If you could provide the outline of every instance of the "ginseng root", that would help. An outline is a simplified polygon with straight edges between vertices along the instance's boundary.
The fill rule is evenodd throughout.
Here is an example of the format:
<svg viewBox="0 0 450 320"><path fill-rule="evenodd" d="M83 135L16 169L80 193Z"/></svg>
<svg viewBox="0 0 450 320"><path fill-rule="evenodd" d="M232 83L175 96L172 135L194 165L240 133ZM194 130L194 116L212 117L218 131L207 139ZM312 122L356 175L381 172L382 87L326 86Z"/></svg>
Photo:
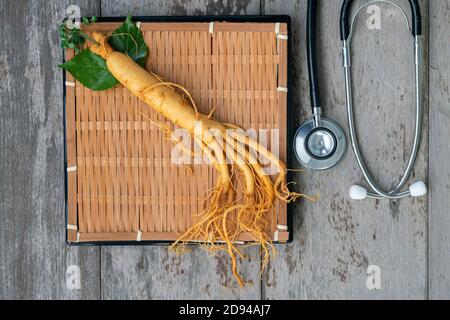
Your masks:
<svg viewBox="0 0 450 320"><path fill-rule="evenodd" d="M93 37L97 43L91 46L90 50L104 58L109 70L119 82L158 113L162 115L173 123L189 132L219 173L217 184L205 200L206 209L200 213L196 222L171 245L171 249L179 253L185 252L187 244L194 242L200 243L210 251L226 251L231 257L232 271L241 287L246 284L238 271L237 264L238 258L245 258L237 245L244 234L252 243L261 246L262 270L267 265L271 252L276 253L267 232L270 212L273 208L276 199L287 202L296 201L300 194L289 191L286 182L286 166L267 149L244 134L228 130L236 126L221 123L210 116L199 113L189 93L181 86L164 81L159 77L141 67L126 55L113 50L107 41L107 37L100 33L94 33ZM278 173L273 181L266 173L255 155L258 154L277 167ZM237 194L243 194L239 199Z"/></svg>

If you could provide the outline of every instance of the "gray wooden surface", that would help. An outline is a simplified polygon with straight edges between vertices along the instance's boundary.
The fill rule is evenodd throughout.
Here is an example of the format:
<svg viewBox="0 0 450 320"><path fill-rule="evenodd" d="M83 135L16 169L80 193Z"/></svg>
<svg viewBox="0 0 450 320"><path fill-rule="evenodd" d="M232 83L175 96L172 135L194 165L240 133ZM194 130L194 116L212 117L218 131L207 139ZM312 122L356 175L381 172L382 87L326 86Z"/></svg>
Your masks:
<svg viewBox="0 0 450 320"><path fill-rule="evenodd" d="M430 181L430 197L417 199L354 202L348 199L348 187L363 180L350 149L339 167L321 173L306 171L296 174L300 190L310 194L320 193L320 202L300 202L296 207L294 221L295 236L292 244L278 247L279 254L271 263L262 280L258 277L259 267L255 260L242 263L243 272L254 284L244 289L238 288L230 273L226 256L211 257L200 251L178 258L168 253L165 247L69 247L65 244L64 216L62 73L56 66L61 60L57 27L70 3L80 5L83 15L127 15L246 14L291 14L293 33L294 96L298 124L309 116L309 103L305 45L306 15L306 0L236 0L232 1L200 0L153 0L137 1L101 0L28 1L1 1L0 90L0 299L25 298L102 299L134 298L139 299L161 298L166 299L190 298L203 299L318 299L341 298L386 299L435 299L450 298L450 221L448 196L450 187L450 125L450 70L448 59L450 52L450 0L421 1L424 18L425 65L424 69L425 117L422 144L413 177ZM410 39L398 12L381 4L382 30L368 30L364 15L358 22L359 29L354 38L354 66L356 115L363 151L381 184L387 188L400 174L408 155L413 129L413 87L412 48ZM340 1L323 0L321 5L319 53L323 103L326 114L346 127L345 100L337 23ZM379 266L381 273L381 290L369 290L366 285L368 266ZM65 281L71 265L81 269L81 289L75 289ZM406 8L406 0L398 0Z"/></svg>
<svg viewBox="0 0 450 320"><path fill-rule="evenodd" d="M429 206L429 295L430 299L448 299L450 291L450 276L449 272L450 264L450 200L449 196L450 192L450 145L449 141L450 133L450 67L449 58L450 36L450 1L430 1L430 85L430 144L429 179L432 183Z"/></svg>

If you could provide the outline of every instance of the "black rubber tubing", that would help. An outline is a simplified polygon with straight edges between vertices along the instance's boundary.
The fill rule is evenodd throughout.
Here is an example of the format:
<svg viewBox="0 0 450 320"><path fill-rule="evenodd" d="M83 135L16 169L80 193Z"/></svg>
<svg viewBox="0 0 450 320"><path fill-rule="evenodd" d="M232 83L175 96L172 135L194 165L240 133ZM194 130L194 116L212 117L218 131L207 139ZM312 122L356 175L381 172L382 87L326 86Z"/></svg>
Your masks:
<svg viewBox="0 0 450 320"><path fill-rule="evenodd" d="M314 114L314 108L317 108L321 106L320 98L319 83L317 67L316 54L316 41L317 19L317 6L318 0L308 0L307 17L307 48L308 70L310 86L310 92L311 106Z"/></svg>
<svg viewBox="0 0 450 320"><path fill-rule="evenodd" d="M343 41L348 39L350 32L350 23L349 18L350 14L350 10L353 0L344 0L342 4L340 16L340 32L341 40ZM411 9L412 21L412 32L413 36L418 36L422 35L422 17L421 12L420 5L418 0L409 0L410 5Z"/></svg>

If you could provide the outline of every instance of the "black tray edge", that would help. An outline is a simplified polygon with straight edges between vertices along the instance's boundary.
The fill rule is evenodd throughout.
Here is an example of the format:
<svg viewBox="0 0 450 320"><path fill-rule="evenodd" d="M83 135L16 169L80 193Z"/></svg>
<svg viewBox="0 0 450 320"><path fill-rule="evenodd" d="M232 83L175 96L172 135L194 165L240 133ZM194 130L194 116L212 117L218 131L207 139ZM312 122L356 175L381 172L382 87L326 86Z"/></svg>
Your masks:
<svg viewBox="0 0 450 320"><path fill-rule="evenodd" d="M287 152L287 168L293 168L292 154L293 150L294 121L293 96L292 92L293 86L292 58L291 41L291 19L289 15L251 15L247 16L231 15L223 15L213 16L133 16L133 20L138 20L144 22L214 22L220 21L227 22L256 22L260 23L267 22L278 22L287 24L288 30L288 57L287 70L288 74L287 85L288 90L287 97L287 128L286 132L287 136L287 144L286 148ZM154 241L150 240L140 241L106 241L84 242L74 242L68 240L68 231L66 227L65 232L65 237L67 245L72 246L143 246L147 245L166 246L174 242L172 241ZM66 86L64 85L66 80L65 71L62 69L63 77L63 112L64 124L63 128L64 136L64 171L65 197L64 201L65 213L65 221L67 226L68 220L68 187L67 164L66 125ZM288 244L293 242L293 214L294 204L288 202L287 207L287 221L289 234L289 238L287 242L273 242L277 244ZM118 17L97 17L97 22L121 22L125 20L126 16ZM293 176L292 172L288 171L287 176L288 181L291 181ZM63 48L62 50L63 64L65 61L65 53Z"/></svg>

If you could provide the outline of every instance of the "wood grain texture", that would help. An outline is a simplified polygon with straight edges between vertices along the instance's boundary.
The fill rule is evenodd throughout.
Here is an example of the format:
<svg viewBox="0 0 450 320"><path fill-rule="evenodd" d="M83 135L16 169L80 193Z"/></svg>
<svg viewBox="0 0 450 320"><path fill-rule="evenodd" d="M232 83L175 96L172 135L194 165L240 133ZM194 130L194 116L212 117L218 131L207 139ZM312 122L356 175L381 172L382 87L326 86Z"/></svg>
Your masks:
<svg viewBox="0 0 450 320"><path fill-rule="evenodd" d="M0 49L0 299L26 298L105 299L132 298L263 298L267 299L296 298L350 298L387 299L391 298L438 299L449 298L450 287L449 262L449 167L450 151L448 147L449 125L449 50L450 6L448 1L421 1L424 18L430 13L430 31L426 17L424 23L425 45L430 34L430 135L426 116L423 141L414 174L417 179L426 179L429 169L430 198L401 200L395 202L377 201L351 202L346 193L352 183L364 183L351 150L338 168L322 173L305 171L296 175L300 190L310 194L320 193L322 199L316 203L301 202L296 209L294 242L287 246L278 246L279 255L272 263L261 287L258 278L259 264L245 261L244 275L253 279L254 285L243 290L237 287L229 271L226 256L210 257L199 250L180 258L172 256L165 247L102 247L100 268L100 248L67 247L65 242L63 154L62 72L55 66L62 58L56 28L69 4L80 4L83 15L102 14L106 16L121 15L259 14L261 5L264 14L290 14L293 20L294 85L298 124L310 116L305 44L306 16L306 0L217 1L213 0L110 0L0 1L1 24L0 35L4 42ZM413 119L412 46L397 12L382 6L383 30L368 30L360 20L354 42L355 110L364 154L383 187L389 187L392 179L400 174L411 142ZM340 1L322 0L319 45L322 94L325 113L346 128L344 85L337 23ZM381 266L382 290L369 291L366 287L366 267L371 264ZM66 270L69 265L81 266L81 290L67 290L66 285ZM427 234L428 206L431 215ZM428 146L431 155L428 167ZM405 0L399 0L406 9Z"/></svg>
<svg viewBox="0 0 450 320"><path fill-rule="evenodd" d="M226 1L208 0L130 0L126 1L116 0L101 0L102 16L118 16L130 14L138 16L177 15L248 15L259 14L260 8L260 0L230 0Z"/></svg>
<svg viewBox="0 0 450 320"><path fill-rule="evenodd" d="M337 167L326 172L303 171L295 177L300 190L308 194L320 194L320 200L316 202L303 202L298 205L294 219L294 242L287 246L279 246L279 255L268 270L263 285L263 298L270 299L290 298L315 299L350 298L369 299L398 299L403 298L422 299L427 297L427 198L413 199L409 198L398 201L384 201L366 200L358 203L349 199L348 190L353 183L365 184L352 152L349 148L347 155ZM353 41L353 56L354 98L357 127L364 156L369 160L368 165L383 187L389 188L400 175L408 157L414 129L414 97L413 48L410 36L398 11L381 4L382 30L368 30L364 13L358 22L358 28ZM322 101L325 114L347 128L344 82L338 24L341 1L321 1L320 9L318 51ZM265 1L262 6L264 14L290 13L293 20L293 45L295 101L300 122L310 117L309 87L306 63L306 0L300 1ZM425 107L422 144L412 179L427 179L428 162L427 108ZM369 290L366 286L367 277L366 270L369 265L378 265L381 270L381 290ZM424 33L427 34L427 1L421 1L424 20ZM427 71L424 70L425 103L427 107ZM401 1L402 6L409 10L406 1Z"/></svg>
<svg viewBox="0 0 450 320"><path fill-rule="evenodd" d="M64 196L64 175L63 102L62 72L56 65L63 60L57 28L66 13L66 8L71 4L79 4L83 14L98 14L100 3L93 1L4 1L0 2L1 21L0 36L4 41L0 49L0 239L0 299L63 299L98 298L100 294L99 275L99 248L78 248L66 246L65 239ZM69 290L66 285L66 268L72 264L81 268L81 290Z"/></svg>
<svg viewBox="0 0 450 320"><path fill-rule="evenodd" d="M179 257L169 253L167 247L144 246L146 247L102 247L102 299L109 299L157 299L180 299L184 298L207 299L260 299L259 262L255 259L242 263L240 267L245 278L249 279L253 284L244 289L240 289L234 279L229 268L230 264L229 258L223 255L213 256L209 255L202 250L194 247L192 253ZM125 15L129 13L136 15L174 15L197 14L259 14L259 1L229 1L224 5L216 1L118 1L108 0L102 2L102 16ZM255 258L259 252L255 247L245 252Z"/></svg>
<svg viewBox="0 0 450 320"><path fill-rule="evenodd" d="M430 1L430 147L430 169L429 173L431 182L429 212L430 217L429 226L429 299L450 299L450 236L449 232L450 220L449 200L450 186L450 168L449 164L450 154L450 145L449 141L450 131L450 93L449 89L450 83L450 66L449 62L450 48L449 32L450 28L450 1Z"/></svg>

